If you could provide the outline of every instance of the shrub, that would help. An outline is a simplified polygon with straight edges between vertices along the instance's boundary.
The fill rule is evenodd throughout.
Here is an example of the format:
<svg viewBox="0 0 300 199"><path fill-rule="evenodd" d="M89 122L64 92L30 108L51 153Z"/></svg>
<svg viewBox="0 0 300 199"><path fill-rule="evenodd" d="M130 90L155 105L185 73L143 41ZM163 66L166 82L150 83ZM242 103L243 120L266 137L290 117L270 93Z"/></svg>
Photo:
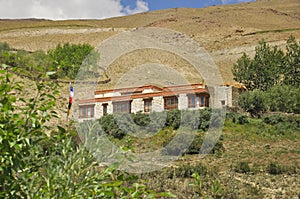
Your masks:
<svg viewBox="0 0 300 199"><path fill-rule="evenodd" d="M264 117L263 120L266 124L270 124L273 125L278 124L282 122L286 121L285 117L279 114L275 114L277 115L269 115Z"/></svg>
<svg viewBox="0 0 300 199"><path fill-rule="evenodd" d="M101 124L102 129L104 132L105 133L119 139L122 139L125 135L126 133L122 130L119 127L115 120L113 115L106 115L102 117L99 120L100 126Z"/></svg>
<svg viewBox="0 0 300 199"><path fill-rule="evenodd" d="M241 125L249 123L248 118L248 117L244 115L239 115L241 116L238 116L237 120L238 124L242 124Z"/></svg>
<svg viewBox="0 0 300 199"><path fill-rule="evenodd" d="M250 172L250 170L249 163L247 162L241 161L243 162L238 162L234 169L235 172L242 173L246 173Z"/></svg>
<svg viewBox="0 0 300 199"><path fill-rule="evenodd" d="M274 162L270 162L267 169L268 171L268 173L275 175L282 174L284 171L283 167L280 165Z"/></svg>
<svg viewBox="0 0 300 199"><path fill-rule="evenodd" d="M75 145L73 141L73 134L71 130L67 130L60 126L54 127L46 125L53 117L57 117L54 109L57 92L56 85L51 82L35 82L36 88L34 97L23 98L23 91L22 82L14 82L10 79L11 75L8 71L0 70L0 143L0 152L1 156L0 161L0 198L128 198L126 197L139 198L174 197L169 193L157 193L150 190L139 181L136 177L123 172L117 172L114 167L108 168L100 168L94 157L86 149L83 145ZM51 131L51 138L46 135L46 130ZM15 91L17 95L11 95L11 91ZM70 125L68 129L73 129Z"/></svg>
<svg viewBox="0 0 300 199"><path fill-rule="evenodd" d="M256 116L257 117L261 117L262 113L264 113L267 109L267 104L265 98L265 93L261 91L257 90L252 91L246 92L240 95L238 102L240 107L245 111L250 113L252 117Z"/></svg>
<svg viewBox="0 0 300 199"><path fill-rule="evenodd" d="M297 172L296 166L287 166L281 165L278 163L274 162L270 162L267 168L268 173L273 175L277 175L285 173L290 174L296 174Z"/></svg>
<svg viewBox="0 0 300 199"><path fill-rule="evenodd" d="M88 56L92 51L94 49L91 45L87 44L71 44L67 43L63 45L59 44L55 49L51 50L48 51L48 53L51 63L52 68L49 70L53 71L57 71L57 73L51 77L54 78L63 78L68 77L71 79L75 79L80 67ZM96 64L97 60L98 59L91 59L91 63L87 63L87 65L91 65L92 66Z"/></svg>
<svg viewBox="0 0 300 199"><path fill-rule="evenodd" d="M172 178L180 177L181 178L191 178L194 173L197 173L201 175L201 176L205 176L208 172L208 168L203 164L202 163L198 163L195 165L187 164L183 164L179 166L179 167L174 170Z"/></svg>
<svg viewBox="0 0 300 199"><path fill-rule="evenodd" d="M178 129L180 127L181 119L181 111L177 109L175 109L167 111L167 116L165 126L172 127L175 129Z"/></svg>
<svg viewBox="0 0 300 199"><path fill-rule="evenodd" d="M299 95L300 89L296 87L289 85L278 85L273 87L267 92L266 93L268 108L269 106L270 111L275 111L290 113L296 113L296 114L300 113L300 97Z"/></svg>
<svg viewBox="0 0 300 199"><path fill-rule="evenodd" d="M223 143L219 140L218 139L215 143L214 141L209 141L210 137L206 138L208 139L206 143L203 143L205 137L204 133L198 133L194 135L193 136L194 132L190 132L192 133L182 133L178 135L173 139L171 138L163 143L163 147L165 147L165 149L161 152L166 155L173 155L175 156L183 154L199 154L201 149L206 152L209 148L210 149L212 150L208 152L212 154L222 153L224 150Z"/></svg>
<svg viewBox="0 0 300 199"><path fill-rule="evenodd" d="M151 120L150 116L148 114L144 114L141 112L137 112L136 114L132 114L134 123L138 125L139 126L145 127L146 126L150 124Z"/></svg>
<svg viewBox="0 0 300 199"><path fill-rule="evenodd" d="M209 127L210 120L211 118L211 114L212 110L210 108L207 108L198 110L199 112L199 125L198 129L203 131L207 131L207 130Z"/></svg>
<svg viewBox="0 0 300 199"><path fill-rule="evenodd" d="M0 42L0 51L9 51L10 49L9 44L6 42Z"/></svg>

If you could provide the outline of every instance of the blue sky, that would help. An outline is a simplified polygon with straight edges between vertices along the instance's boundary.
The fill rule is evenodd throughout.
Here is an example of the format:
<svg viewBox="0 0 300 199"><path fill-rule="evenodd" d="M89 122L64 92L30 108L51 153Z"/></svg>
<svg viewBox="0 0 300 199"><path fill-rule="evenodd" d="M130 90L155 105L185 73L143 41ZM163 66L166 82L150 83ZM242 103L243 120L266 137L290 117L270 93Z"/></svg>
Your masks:
<svg viewBox="0 0 300 199"><path fill-rule="evenodd" d="M149 10L156 10L172 8L186 7L189 8L200 8L209 6L214 5L233 4L236 3L247 2L256 1L254 0L144 0L144 2L147 2ZM135 8L136 6L136 1L132 0L121 0L122 5L126 6L130 6L130 8Z"/></svg>
<svg viewBox="0 0 300 199"><path fill-rule="evenodd" d="M212 5L218 5L254 1L252 0L62 0L64 1L58 0L0 0L0 19L35 18L39 18L59 20L64 19L101 19L134 14L153 10L157 10L171 8L184 7L197 8L206 7Z"/></svg>

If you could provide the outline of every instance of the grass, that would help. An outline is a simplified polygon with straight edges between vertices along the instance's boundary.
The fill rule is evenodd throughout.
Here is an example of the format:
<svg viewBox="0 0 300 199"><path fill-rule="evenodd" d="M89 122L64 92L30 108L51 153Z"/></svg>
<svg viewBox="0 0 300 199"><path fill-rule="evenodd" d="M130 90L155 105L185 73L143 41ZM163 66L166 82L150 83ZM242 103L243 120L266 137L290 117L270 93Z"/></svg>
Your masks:
<svg viewBox="0 0 300 199"><path fill-rule="evenodd" d="M148 187L157 191L169 191L177 195L177 198L199 198L199 188L189 186L195 182L191 175L195 172L199 173L203 184L201 189L206 196L212 196L211 189L216 180L220 182L221 190L220 195L226 198L270 198L274 197L285 198L289 198L298 196L300 192L298 185L300 182L300 160L299 156L300 132L300 128L287 129L286 133L277 135L273 131L277 127L265 124L262 130L262 119L258 119L248 118L250 122L242 125L233 122L227 117L224 127L222 142L225 148L221 155L213 154L207 155L204 159L200 159L198 155L185 155L170 166L162 170L146 174L141 174L139 177L144 180ZM126 143L131 139L130 144L136 153L147 152L160 148L164 141L172 139L176 132L170 128L164 128L152 137L145 139L139 139L127 136L123 140L119 140L118 144L122 145Z"/></svg>

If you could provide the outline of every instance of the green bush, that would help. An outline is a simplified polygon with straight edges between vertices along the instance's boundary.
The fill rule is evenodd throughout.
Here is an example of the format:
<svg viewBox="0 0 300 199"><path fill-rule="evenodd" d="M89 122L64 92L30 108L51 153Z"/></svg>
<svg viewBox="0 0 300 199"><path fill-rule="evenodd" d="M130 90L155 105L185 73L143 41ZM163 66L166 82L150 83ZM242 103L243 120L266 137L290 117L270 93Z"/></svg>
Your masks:
<svg viewBox="0 0 300 199"><path fill-rule="evenodd" d="M250 172L250 167L248 162L242 161L240 162L239 162L235 165L234 170L235 172L242 173L246 173Z"/></svg>
<svg viewBox="0 0 300 199"><path fill-rule="evenodd" d="M53 71L57 71L57 73L51 77L54 78L63 78L67 77L71 79L75 79L80 67L88 57L93 51L94 48L91 45L87 44L71 44L67 43L63 45L59 44L55 49L51 50L48 51L49 58L51 63L51 66L50 70ZM96 65L97 59L97 55L95 55L95 59L90 59L92 58L87 59L92 63L84 63L88 65L88 68L90 64L92 67Z"/></svg>
<svg viewBox="0 0 300 199"><path fill-rule="evenodd" d="M164 141L163 146L164 147L163 154L168 155L172 155L177 156L183 154L199 154L200 150L201 149L205 151L206 151L210 148L212 150L208 153L215 154L219 154L224 152L224 149L223 144L221 140L217 140L216 142L212 141L210 141L210 137L206 138L208 139L206 143L203 143L205 137L205 133L199 133L192 132L188 133L182 133L178 135L174 138L170 138L170 139Z"/></svg>
<svg viewBox="0 0 300 199"><path fill-rule="evenodd" d="M266 93L266 100L270 111L278 112L293 113L299 114L300 112L300 97L299 92L300 94L300 89L291 85L278 85L273 87L268 91Z"/></svg>
<svg viewBox="0 0 300 199"><path fill-rule="evenodd" d="M244 115L240 115L239 117L238 115L237 122L237 123L241 125L249 123L248 117Z"/></svg>
<svg viewBox="0 0 300 199"><path fill-rule="evenodd" d="M133 120L135 124L139 126L144 127L150 124L151 120L150 116L148 114L144 114L141 112L137 112L139 113L133 114Z"/></svg>
<svg viewBox="0 0 300 199"><path fill-rule="evenodd" d="M0 51L9 51L10 49L9 44L6 42L0 42Z"/></svg>
<svg viewBox="0 0 300 199"><path fill-rule="evenodd" d="M180 127L181 119L181 111L177 109L172 109L174 110L167 111L167 116L165 126L172 127L175 129L178 129Z"/></svg>
<svg viewBox="0 0 300 199"><path fill-rule="evenodd" d="M277 175L285 173L290 174L296 174L297 172L296 166L287 166L281 165L278 163L274 162L270 162L267 168L268 173L273 175Z"/></svg>
<svg viewBox="0 0 300 199"><path fill-rule="evenodd" d="M114 115L105 115L99 119L99 124L100 122L101 127L104 132L105 133L119 139L121 139L127 134L121 129L120 129L117 123L114 118Z"/></svg>
<svg viewBox="0 0 300 199"><path fill-rule="evenodd" d="M35 82L35 94L33 97L23 98L23 86L22 82L13 82L11 79L12 75L7 70L0 70L0 152L1 156L0 161L0 198L139 198L172 197L173 195L169 193L157 193L150 190L139 181L136 176L131 175L124 172L118 172L115 167L107 168L100 167L94 157L83 145L75 145L73 128L70 125L67 130L60 126L47 125L50 120L57 116L54 110L57 94L57 86L51 82L45 82L39 81ZM50 138L45 134L51 132ZM13 90L16 94L14 95L10 94ZM85 132L87 135L91 132Z"/></svg>
<svg viewBox="0 0 300 199"><path fill-rule="evenodd" d="M197 173L201 175L201 176L205 176L208 172L208 167L201 163L197 163L196 165L186 164L181 165L173 170L171 177L172 178L179 178L177 177L184 178L191 178L194 173Z"/></svg>
<svg viewBox="0 0 300 199"><path fill-rule="evenodd" d="M268 115L264 117L263 116L263 121L267 124L275 125L286 121L285 117L279 114L275 114L277 115Z"/></svg>
<svg viewBox="0 0 300 199"><path fill-rule="evenodd" d="M261 116L267 109L267 105L266 100L265 93L259 90L256 90L252 91L246 92L240 95L238 101L239 106L245 111L251 114L252 117L261 117Z"/></svg>
<svg viewBox="0 0 300 199"><path fill-rule="evenodd" d="M269 162L268 169L267 167L269 173L275 175L282 174L283 172L283 167L280 165L276 163L272 162L270 164Z"/></svg>

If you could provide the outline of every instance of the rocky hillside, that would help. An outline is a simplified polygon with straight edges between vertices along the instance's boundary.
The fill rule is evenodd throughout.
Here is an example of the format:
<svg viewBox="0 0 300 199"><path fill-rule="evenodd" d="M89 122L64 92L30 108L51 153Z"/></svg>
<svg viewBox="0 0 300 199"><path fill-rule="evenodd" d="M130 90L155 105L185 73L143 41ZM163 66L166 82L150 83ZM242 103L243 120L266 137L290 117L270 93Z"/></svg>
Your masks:
<svg viewBox="0 0 300 199"><path fill-rule="evenodd" d="M102 41L120 32L127 30L135 29L139 27L158 27L167 28L181 32L192 38L196 41L210 53L218 66L225 82L228 83L233 83L231 71L232 64L240 57L242 52L252 53L259 40L263 39L273 44L280 45L284 45L286 40L292 33L298 40L300 37L300 0L258 0L256 2L222 6L213 6L202 9L180 8L156 11L138 14L124 17L120 17L102 20L77 20L57 21L33 19L19 20L0 20L0 42L8 42L11 47L18 49L24 49L29 51L40 50L46 50L54 47L59 43L71 42L72 43L89 43L96 46ZM133 60L140 59L140 53L135 53L127 55L130 56L125 60ZM119 76L115 68L121 64L116 63L112 70L115 78ZM157 60L156 56L160 56L160 53L153 53L153 59ZM126 68L131 63L121 65Z"/></svg>

